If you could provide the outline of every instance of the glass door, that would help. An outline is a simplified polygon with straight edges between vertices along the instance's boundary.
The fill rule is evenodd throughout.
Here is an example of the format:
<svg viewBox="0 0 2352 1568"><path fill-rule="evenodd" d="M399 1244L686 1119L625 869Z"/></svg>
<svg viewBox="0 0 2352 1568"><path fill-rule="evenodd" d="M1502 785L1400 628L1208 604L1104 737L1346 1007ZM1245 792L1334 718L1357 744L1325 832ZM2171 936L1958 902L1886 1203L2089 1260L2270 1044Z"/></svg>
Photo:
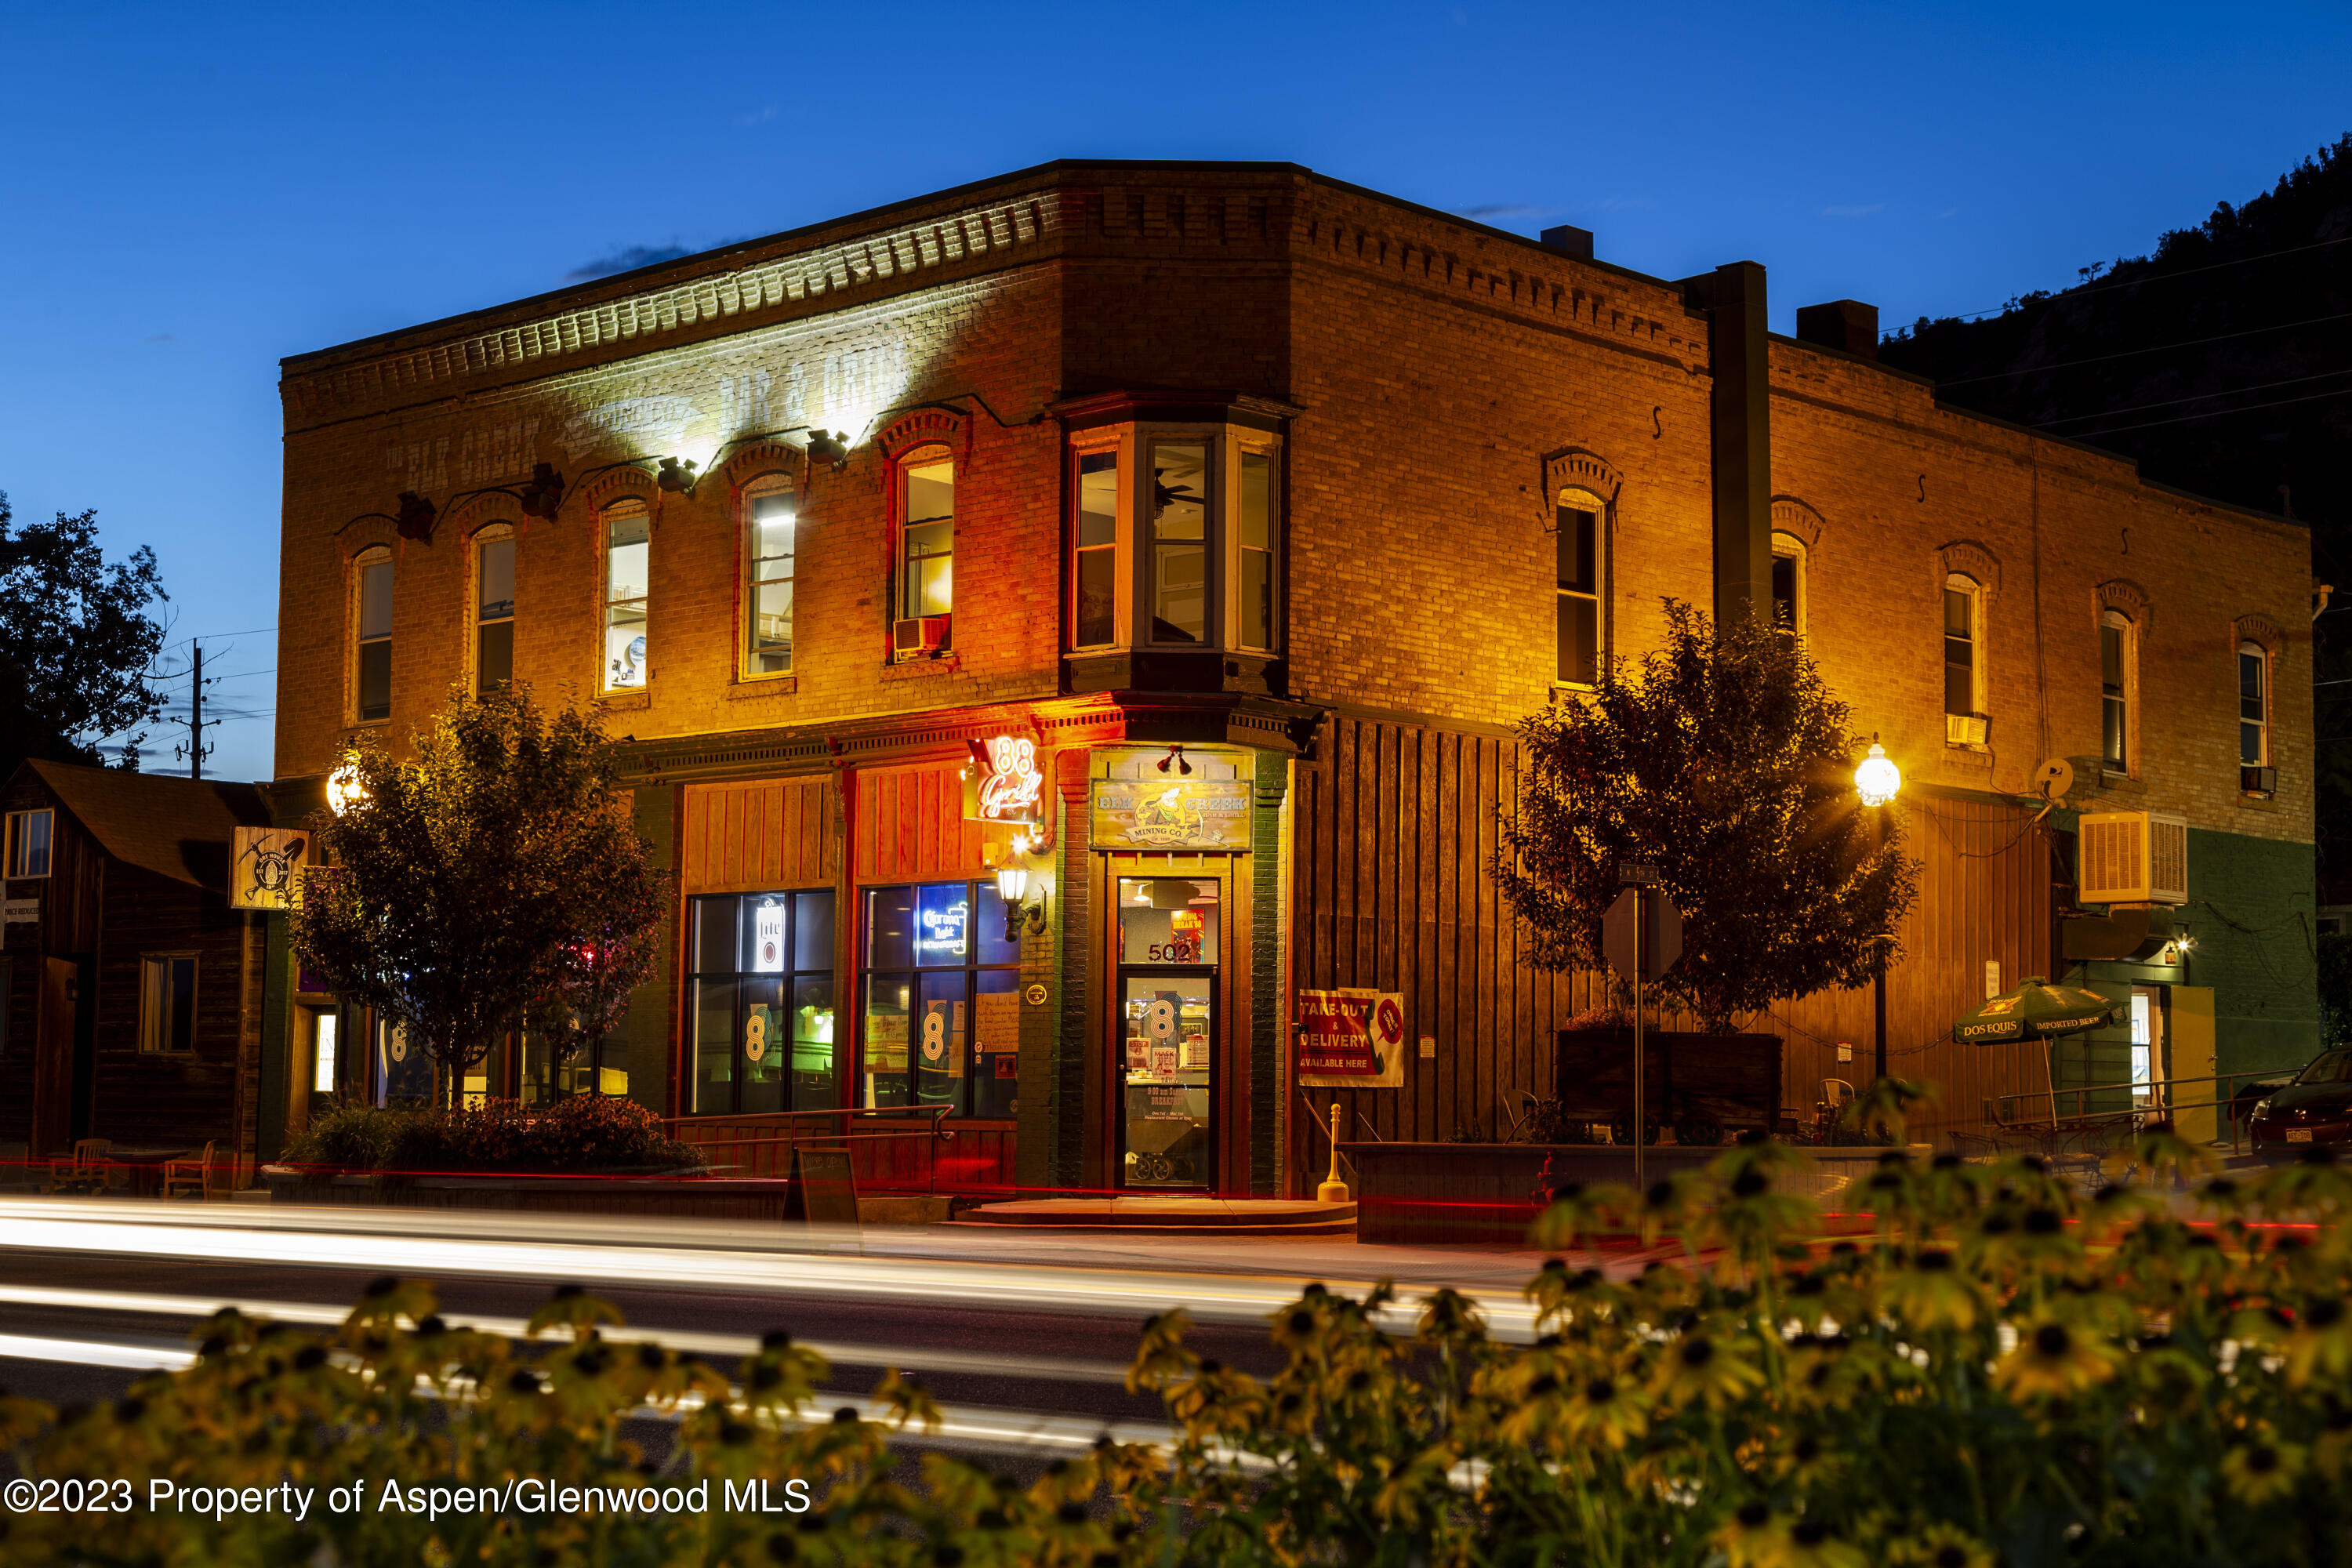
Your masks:
<svg viewBox="0 0 2352 1568"><path fill-rule="evenodd" d="M1119 1184L1129 1191L1206 1191L1215 1184L1213 1089L1220 941L1220 883L1213 879L1149 878L1118 880L1119 977L1117 1079L1121 1085Z"/></svg>

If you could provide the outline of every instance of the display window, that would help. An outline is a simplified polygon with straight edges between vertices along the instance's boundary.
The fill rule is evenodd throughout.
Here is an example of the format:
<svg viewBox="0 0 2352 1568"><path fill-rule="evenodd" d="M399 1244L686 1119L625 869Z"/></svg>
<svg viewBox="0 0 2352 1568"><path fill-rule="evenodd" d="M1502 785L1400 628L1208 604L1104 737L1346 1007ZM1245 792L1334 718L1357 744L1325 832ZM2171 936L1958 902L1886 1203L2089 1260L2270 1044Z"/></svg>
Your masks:
<svg viewBox="0 0 2352 1568"><path fill-rule="evenodd" d="M1016 1110L1020 973L1018 941L1005 941L1003 903L992 881L954 881L868 889L865 892L864 1024L856 1103L866 1108L947 1106L950 1115L1010 1119Z"/></svg>
<svg viewBox="0 0 2352 1568"><path fill-rule="evenodd" d="M691 900L690 976L693 1115L835 1110L839 1102L835 1066L835 895L829 889L701 897Z"/></svg>

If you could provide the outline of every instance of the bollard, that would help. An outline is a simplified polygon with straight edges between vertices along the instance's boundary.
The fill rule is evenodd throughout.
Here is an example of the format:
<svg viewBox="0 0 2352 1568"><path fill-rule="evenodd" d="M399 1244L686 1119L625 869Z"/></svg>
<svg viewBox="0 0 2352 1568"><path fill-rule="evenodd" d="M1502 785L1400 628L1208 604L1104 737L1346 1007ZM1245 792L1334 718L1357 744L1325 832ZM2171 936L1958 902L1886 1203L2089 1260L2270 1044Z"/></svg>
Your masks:
<svg viewBox="0 0 2352 1568"><path fill-rule="evenodd" d="M1342 1108L1336 1099L1331 1108L1330 1121L1331 1152L1327 1179L1318 1187L1317 1197L1318 1202L1343 1203L1350 1200L1349 1189L1340 1176L1339 1142L1342 1126Z"/></svg>

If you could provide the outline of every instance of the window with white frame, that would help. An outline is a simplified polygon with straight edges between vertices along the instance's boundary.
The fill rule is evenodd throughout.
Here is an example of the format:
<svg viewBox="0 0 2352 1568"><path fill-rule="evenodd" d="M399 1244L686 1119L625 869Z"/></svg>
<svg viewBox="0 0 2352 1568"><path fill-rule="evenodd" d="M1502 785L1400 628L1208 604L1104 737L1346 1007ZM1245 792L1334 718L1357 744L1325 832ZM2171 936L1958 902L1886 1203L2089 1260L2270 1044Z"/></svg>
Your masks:
<svg viewBox="0 0 2352 1568"><path fill-rule="evenodd" d="M744 672L749 678L785 674L793 669L797 501L789 475L764 475L747 488L743 503L744 565Z"/></svg>
<svg viewBox="0 0 2352 1568"><path fill-rule="evenodd" d="M645 688L648 679L648 616L650 569L650 513L645 502L633 498L606 508L603 515L605 531L602 685L605 690L626 690Z"/></svg>
<svg viewBox="0 0 2352 1568"><path fill-rule="evenodd" d="M2102 726L2102 766L2107 772L2129 773L2137 738L2137 629L2130 617L2112 608L2102 613L2100 628Z"/></svg>
<svg viewBox="0 0 2352 1568"><path fill-rule="evenodd" d="M1119 451L1115 447L1072 451L1074 507L1070 646L1082 648L1111 645L1118 640Z"/></svg>
<svg viewBox="0 0 2352 1568"><path fill-rule="evenodd" d="M516 580L516 541L511 529L502 524L487 528L476 536L476 598L475 668L478 693L488 693L511 682L513 677Z"/></svg>
<svg viewBox="0 0 2352 1568"><path fill-rule="evenodd" d="M5 821L5 877L12 879L42 879L51 875L53 815L50 809L43 808L9 813Z"/></svg>
<svg viewBox="0 0 2352 1568"><path fill-rule="evenodd" d="M1983 675L1982 665L1983 592L1977 580L1959 574L1949 574L1943 593L1943 634L1944 709L1948 716L1970 716L1982 713Z"/></svg>
<svg viewBox="0 0 2352 1568"><path fill-rule="evenodd" d="M194 954L153 954L142 958L141 1026L138 1047L143 1052L184 1052L193 1050L196 1000L197 960Z"/></svg>
<svg viewBox="0 0 2352 1568"><path fill-rule="evenodd" d="M1237 495L1237 563L1235 644L1241 647L1271 652L1276 648L1279 629L1280 500L1274 450L1244 444L1238 452Z"/></svg>
<svg viewBox="0 0 2352 1568"><path fill-rule="evenodd" d="M1606 550L1603 501L1587 490L1569 489L1558 492L1555 507L1556 610L1556 683L1587 688L1596 684L1602 657L1603 630L1601 603Z"/></svg>
<svg viewBox="0 0 2352 1568"><path fill-rule="evenodd" d="M391 550L378 546L361 552L353 561L353 632L355 649L354 710L357 719L364 723L390 719L393 666L393 618L395 563Z"/></svg>
<svg viewBox="0 0 2352 1568"><path fill-rule="evenodd" d="M953 568L956 475L953 458L944 447L928 447L901 461L898 615L903 620L950 616L953 608Z"/></svg>
<svg viewBox="0 0 2352 1568"><path fill-rule="evenodd" d="M2238 655L2240 762L2242 768L2271 766L2268 708L2270 689L2270 655L2262 644L2249 640L2241 643Z"/></svg>
<svg viewBox="0 0 2352 1568"><path fill-rule="evenodd" d="M1801 637L1805 628L1806 563L1804 545L1796 535L1776 531L1771 534L1770 585L1772 630L1783 637Z"/></svg>
<svg viewBox="0 0 2352 1568"><path fill-rule="evenodd" d="M1158 439L1150 443L1151 487L1146 512L1149 521L1146 599L1150 616L1150 642L1202 645L1215 640L1212 609L1214 590L1210 545L1213 503L1211 445L1200 438Z"/></svg>

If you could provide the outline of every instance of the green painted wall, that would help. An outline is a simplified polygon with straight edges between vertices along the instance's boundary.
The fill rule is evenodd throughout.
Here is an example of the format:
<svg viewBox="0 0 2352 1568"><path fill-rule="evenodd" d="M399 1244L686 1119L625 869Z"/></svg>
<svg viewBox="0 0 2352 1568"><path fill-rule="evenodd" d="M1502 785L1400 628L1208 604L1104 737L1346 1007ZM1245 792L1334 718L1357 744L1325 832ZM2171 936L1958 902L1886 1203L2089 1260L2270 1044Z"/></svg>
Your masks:
<svg viewBox="0 0 2352 1568"><path fill-rule="evenodd" d="M2195 941L2184 967L2183 983L2215 989L2217 1069L2221 1072L2259 1072L2297 1067L2315 1054L2320 1045L2315 931L2315 859L2312 846L2192 829L2189 836L2190 904L2180 912Z"/></svg>

